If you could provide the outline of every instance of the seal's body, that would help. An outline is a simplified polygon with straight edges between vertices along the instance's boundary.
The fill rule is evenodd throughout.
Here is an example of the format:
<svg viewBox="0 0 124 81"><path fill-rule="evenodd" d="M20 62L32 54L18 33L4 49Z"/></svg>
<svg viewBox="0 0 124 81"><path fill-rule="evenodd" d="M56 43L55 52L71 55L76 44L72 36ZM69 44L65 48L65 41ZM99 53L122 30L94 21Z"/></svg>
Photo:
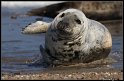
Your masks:
<svg viewBox="0 0 124 81"><path fill-rule="evenodd" d="M91 62L97 60L106 58L109 54L111 50L112 44L112 39L110 34L106 27L100 23L96 21L89 19L85 16L83 12L75 9L68 9L58 14L51 23L39 22L32 24L25 28L22 32L23 33L37 33L45 31L48 27L45 38L45 49L41 46L40 45L40 50L43 57L44 58L40 58L33 63L38 63L42 64L44 62L50 64L61 64L74 63L78 62L79 63L86 63Z"/></svg>
<svg viewBox="0 0 124 81"><path fill-rule="evenodd" d="M46 53L49 57L49 62L55 64L60 63L75 62L79 62L86 63L91 62L97 60L106 58L110 52L112 45L112 41L111 36L109 32L105 27L105 26L98 22L93 20L88 19L81 11L74 9L68 9L66 10L55 17L55 18L52 22L46 33L45 44L45 51L48 53Z"/></svg>

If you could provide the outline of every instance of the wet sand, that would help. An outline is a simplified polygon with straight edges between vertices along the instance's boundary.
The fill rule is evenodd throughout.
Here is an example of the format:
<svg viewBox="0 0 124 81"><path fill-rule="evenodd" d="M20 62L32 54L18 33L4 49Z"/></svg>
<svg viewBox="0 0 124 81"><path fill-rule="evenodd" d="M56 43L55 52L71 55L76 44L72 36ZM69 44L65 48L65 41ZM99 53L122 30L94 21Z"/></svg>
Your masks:
<svg viewBox="0 0 124 81"><path fill-rule="evenodd" d="M113 68L110 64L114 62L115 61L109 58L106 58L108 59L94 61L94 62L84 64L82 63L75 64L69 65L62 65L54 67L49 67L46 69L42 71L36 72L17 72L13 73L15 72L7 73L2 73L2 79L5 80L123 80L123 69L118 69Z"/></svg>

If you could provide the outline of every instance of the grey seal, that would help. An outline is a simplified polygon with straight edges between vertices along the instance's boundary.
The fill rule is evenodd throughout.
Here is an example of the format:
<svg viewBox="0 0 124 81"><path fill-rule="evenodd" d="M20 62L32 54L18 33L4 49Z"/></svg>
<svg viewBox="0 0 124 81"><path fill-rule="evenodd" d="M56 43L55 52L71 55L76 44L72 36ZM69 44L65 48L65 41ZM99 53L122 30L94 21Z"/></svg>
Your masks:
<svg viewBox="0 0 124 81"><path fill-rule="evenodd" d="M101 23L94 20L88 19L82 11L75 9L68 9L58 14L54 19L49 25L48 29L46 33L45 40L45 48L42 47L44 46L40 46L41 54L43 55L43 59L45 63L57 65L58 64L78 63L87 63L102 59L106 58L109 54L111 50L112 44L112 40L111 35L107 28L102 24ZM39 61L40 60L36 61L39 62Z"/></svg>

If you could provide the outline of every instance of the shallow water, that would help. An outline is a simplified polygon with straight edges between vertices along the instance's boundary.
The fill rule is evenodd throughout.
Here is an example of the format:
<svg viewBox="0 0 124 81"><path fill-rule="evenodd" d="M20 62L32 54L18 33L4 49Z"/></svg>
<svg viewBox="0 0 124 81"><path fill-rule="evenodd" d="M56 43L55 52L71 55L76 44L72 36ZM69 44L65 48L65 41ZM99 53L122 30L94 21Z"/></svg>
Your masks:
<svg viewBox="0 0 124 81"><path fill-rule="evenodd" d="M29 35L21 34L21 29L31 22L35 22L36 20L36 18L41 18L36 16L30 16L32 17L21 15L23 16L19 16L15 19L12 19L11 16L15 10L12 11L7 9L2 9L2 13L1 34L1 67L1 71L4 72L37 72L42 71L46 68L41 67L43 66L37 67L31 67L27 66L27 62L30 62L36 59L36 57L40 55L39 45L41 44L44 45L45 33L39 34L35 34ZM112 68L122 69L123 67L123 36L112 36L113 41L113 45L112 50L109 56L113 58L113 59L117 61L117 62L111 64ZM49 22L53 20L52 19L44 17L43 16L43 21ZM23 13L27 10L19 10L19 12Z"/></svg>

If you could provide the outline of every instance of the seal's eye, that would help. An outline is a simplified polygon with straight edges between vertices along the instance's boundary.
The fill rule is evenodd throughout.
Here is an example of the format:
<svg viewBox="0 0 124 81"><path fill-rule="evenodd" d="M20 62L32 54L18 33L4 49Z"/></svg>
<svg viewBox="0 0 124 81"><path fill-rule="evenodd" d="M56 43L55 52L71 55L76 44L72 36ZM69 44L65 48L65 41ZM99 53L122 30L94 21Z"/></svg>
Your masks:
<svg viewBox="0 0 124 81"><path fill-rule="evenodd" d="M64 17L65 14L64 13L59 17Z"/></svg>
<svg viewBox="0 0 124 81"><path fill-rule="evenodd" d="M81 24L81 21L79 19L75 19L76 23Z"/></svg>

